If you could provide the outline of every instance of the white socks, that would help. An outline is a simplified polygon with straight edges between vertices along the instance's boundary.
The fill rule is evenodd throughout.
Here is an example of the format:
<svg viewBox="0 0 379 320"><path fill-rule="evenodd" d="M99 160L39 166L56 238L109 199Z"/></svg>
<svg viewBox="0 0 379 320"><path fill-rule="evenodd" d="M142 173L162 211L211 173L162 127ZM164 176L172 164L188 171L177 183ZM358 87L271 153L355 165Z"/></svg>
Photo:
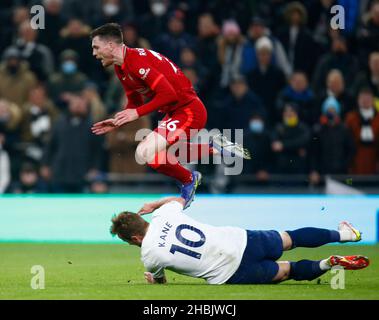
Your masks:
<svg viewBox="0 0 379 320"><path fill-rule="evenodd" d="M325 260L321 260L320 263L320 269L326 271L326 270L330 270L331 268L331 267L328 261L330 260L328 259L323 259Z"/></svg>

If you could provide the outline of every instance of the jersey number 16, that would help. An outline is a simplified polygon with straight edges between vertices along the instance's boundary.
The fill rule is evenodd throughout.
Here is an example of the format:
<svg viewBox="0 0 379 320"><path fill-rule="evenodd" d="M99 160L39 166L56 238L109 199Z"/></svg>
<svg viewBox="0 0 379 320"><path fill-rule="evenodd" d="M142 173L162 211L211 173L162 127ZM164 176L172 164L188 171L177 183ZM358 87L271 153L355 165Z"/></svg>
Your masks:
<svg viewBox="0 0 379 320"><path fill-rule="evenodd" d="M177 227L176 232L176 236L179 241L185 245L189 247L194 248L201 247L205 242L206 238L203 232L200 230L192 226L184 224L182 224ZM176 251L194 258L199 259L201 258L201 254L197 252L181 246L176 245L172 244L170 251L174 255ZM181 232L186 229L192 231L200 236L200 238L197 242L189 240L182 236Z"/></svg>

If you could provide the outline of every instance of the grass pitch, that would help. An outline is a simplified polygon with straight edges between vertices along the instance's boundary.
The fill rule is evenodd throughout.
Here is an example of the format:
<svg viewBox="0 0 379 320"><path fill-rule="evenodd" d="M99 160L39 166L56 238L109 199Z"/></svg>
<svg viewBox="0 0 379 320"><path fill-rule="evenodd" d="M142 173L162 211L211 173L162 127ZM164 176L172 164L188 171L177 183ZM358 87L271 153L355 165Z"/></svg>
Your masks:
<svg viewBox="0 0 379 320"><path fill-rule="evenodd" d="M44 244L0 243L0 299L139 299L195 299L199 300L212 299L379 299L379 246L343 245L336 245L313 249L303 249L299 248L285 254L282 259L294 260L309 259L320 259L333 254L360 254L367 255L371 260L371 265L366 269L358 271L346 271L345 289L332 290L330 283L332 274L328 273L323 276L319 280L298 282L290 281L276 285L230 285L214 286L208 285L202 280L181 276L171 272L167 272L169 285L149 285L145 283L143 275L144 270L139 258L139 249L125 245L103 244ZM32 290L31 285L31 280L33 276L30 269L35 265L42 265L45 270L45 290Z"/></svg>

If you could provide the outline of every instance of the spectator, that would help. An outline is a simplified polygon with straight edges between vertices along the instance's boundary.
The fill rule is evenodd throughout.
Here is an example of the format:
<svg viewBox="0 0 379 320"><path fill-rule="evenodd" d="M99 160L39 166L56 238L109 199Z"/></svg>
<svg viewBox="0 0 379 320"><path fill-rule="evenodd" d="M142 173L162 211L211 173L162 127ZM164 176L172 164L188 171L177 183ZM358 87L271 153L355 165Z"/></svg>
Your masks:
<svg viewBox="0 0 379 320"><path fill-rule="evenodd" d="M19 106L11 102L1 98L0 101L0 128L2 133L7 135L9 141L12 135L17 135L20 128L20 123L22 118L22 114L21 110ZM15 140L11 140L10 143L16 142Z"/></svg>
<svg viewBox="0 0 379 320"><path fill-rule="evenodd" d="M23 117L21 125L21 140L26 143L24 152L28 159L39 162L42 158L43 149L48 139L48 135L50 134L52 125L58 114L58 110L49 98L47 97L45 88L41 85L38 85L30 91L29 98L26 104L22 107Z"/></svg>
<svg viewBox="0 0 379 320"><path fill-rule="evenodd" d="M109 81L106 91L104 95L104 100L106 108L106 113L109 114L115 113L115 112L120 110L123 105L123 100L125 96L124 90L116 74L115 75L114 73Z"/></svg>
<svg viewBox="0 0 379 320"><path fill-rule="evenodd" d="M221 73L221 79L220 86L224 89L228 87L230 83L232 78L239 75L241 66L242 58L242 52L244 44L246 40L242 34L238 24L234 20L225 21L222 27L222 36L218 40L218 60L222 68Z"/></svg>
<svg viewBox="0 0 379 320"><path fill-rule="evenodd" d="M305 73L301 72L295 72L291 77L288 86L283 89L279 95L277 104L279 110L279 114L282 114L283 107L289 102L296 104L298 106L298 110L297 110L300 120L311 126L316 122L319 113L316 107L315 102L314 95L312 91L309 86L307 77Z"/></svg>
<svg viewBox="0 0 379 320"><path fill-rule="evenodd" d="M144 128L148 129L151 128L151 122L149 117L142 117L135 121L130 123L126 126L123 126L118 129L111 132L106 136L106 143L109 154L109 172L114 173L126 174L129 173L142 173L146 172L146 166L137 163L135 157L135 149L139 142L135 139L137 131Z"/></svg>
<svg viewBox="0 0 379 320"><path fill-rule="evenodd" d="M11 185L9 192L16 194L26 194L43 193L47 193L48 190L46 185L40 177L37 169L35 165L31 163L24 163L21 168L19 176L19 180Z"/></svg>
<svg viewBox="0 0 379 320"><path fill-rule="evenodd" d="M378 173L379 149L379 115L374 106L374 97L372 91L368 88L364 88L360 90L358 97L358 110L349 112L346 117L346 125L351 131L354 138L356 153L351 166L351 173L356 174L373 174Z"/></svg>
<svg viewBox="0 0 379 320"><path fill-rule="evenodd" d="M3 137L2 141L3 149L7 150L10 160L12 164L12 175L18 171L19 163L21 157L17 149L17 145L20 139L20 124L22 117L22 113L19 106L15 104L4 99L0 99L0 133Z"/></svg>
<svg viewBox="0 0 379 320"><path fill-rule="evenodd" d="M314 91L319 95L325 88L325 82L328 72L333 69L337 69L341 71L343 75L346 82L351 84L355 78L358 71L358 63L356 58L351 54L349 52L347 45L346 40L340 36L339 36L332 39L331 52L327 53L320 57L315 70L312 81Z"/></svg>
<svg viewBox="0 0 379 320"><path fill-rule="evenodd" d="M75 61L79 69L85 74L93 78L98 79L102 79L103 69L96 65L96 60L90 57L91 51L91 42L89 36L91 29L89 25L84 24L81 20L75 18L71 18L68 22L66 26L62 29L60 33L61 39L61 49L66 51L71 50L75 51L77 54Z"/></svg>
<svg viewBox="0 0 379 320"><path fill-rule="evenodd" d="M211 57L217 57L217 38L220 33L220 27L216 24L212 15L208 13L206 13L199 16L198 21L198 37L196 45L197 50L199 59L203 65L207 68L210 73L212 73L218 70L217 65L217 61Z"/></svg>
<svg viewBox="0 0 379 320"><path fill-rule="evenodd" d="M260 17L256 16L251 20L251 22L247 33L248 37L248 41L244 45L243 49L241 71L243 74L247 74L257 67L258 63L258 59L256 49L256 43L260 38L264 37L268 37L271 41L273 47L272 52L272 63L276 65L287 77L291 75L292 69L290 64L286 53L283 46L279 40L271 34L270 30L267 26L266 21Z"/></svg>
<svg viewBox="0 0 379 320"><path fill-rule="evenodd" d="M347 174L350 163L354 155L354 143L353 138L350 132L345 126L341 120L341 105L335 97L329 95L322 105L322 114L320 118L320 122L313 127L313 137L311 143L311 169L310 180L311 184L318 184L320 181L320 175L331 174Z"/></svg>
<svg viewBox="0 0 379 320"><path fill-rule="evenodd" d="M217 91L220 81L220 66L218 62L214 57L217 57L217 39L220 33L220 28L215 22L213 17L210 13L206 13L199 16L198 21L198 31L196 47L197 57L200 63L206 68L207 77L200 80L204 85L204 94L202 97L207 105L212 97Z"/></svg>
<svg viewBox="0 0 379 320"><path fill-rule="evenodd" d="M273 46L271 40L267 37L261 37L256 43L257 58L258 64L248 75L248 79L250 86L259 97L261 98L269 116L267 120L269 124L273 125L276 119L276 100L280 91L286 85L286 80L283 72L272 62L273 56Z"/></svg>
<svg viewBox="0 0 379 320"><path fill-rule="evenodd" d="M248 129L249 125L249 121L250 117L253 112L263 114L261 115L266 116L265 110L260 98L253 92L249 88L247 84L246 79L242 76L234 76L230 85L230 90L231 94L226 98L225 103L224 111L227 121L228 128L235 129Z"/></svg>
<svg viewBox="0 0 379 320"><path fill-rule="evenodd" d="M308 147L310 136L310 131L307 125L299 120L297 108L294 104L286 103L283 109L283 122L277 125L274 131L271 147L274 154L274 167L277 173L294 174L305 174L307 171L307 165Z"/></svg>
<svg viewBox="0 0 379 320"><path fill-rule="evenodd" d="M49 47L56 58L59 54L61 49L61 45L60 32L66 24L66 19L64 18L62 10L63 0L43 0L42 3L45 9L45 26L48 26L44 29L40 29L38 33L38 41L42 44ZM58 63L56 60L53 62Z"/></svg>
<svg viewBox="0 0 379 320"><path fill-rule="evenodd" d="M35 74L40 81L45 81L48 77L54 70L54 61L52 53L50 49L46 46L37 42L37 37L38 35L37 30L33 29L30 21L24 21L20 26L18 30L18 38L16 41L16 45L20 52L23 59L29 63L30 68Z"/></svg>
<svg viewBox="0 0 379 320"><path fill-rule="evenodd" d="M45 180L51 180L53 192L74 193L79 193L83 192L86 182L86 178L95 176L100 168L102 153L101 139L97 136L92 134L90 130L93 122L89 112L89 106L85 98L79 95L70 97L68 113L62 114L53 127L51 137L45 152L43 162L44 166L41 169L41 174Z"/></svg>
<svg viewBox="0 0 379 320"><path fill-rule="evenodd" d="M379 51L379 1L373 1L368 15L366 21L364 21L362 27L358 31L358 36L357 34L358 42L358 48L360 57L362 61L367 61L367 58L371 52L375 51Z"/></svg>
<svg viewBox="0 0 379 320"><path fill-rule="evenodd" d="M140 19L138 19L138 25L141 35L146 38L150 41L152 41L158 37L166 31L167 19L168 21L169 0L149 0L148 2L149 8L149 12L143 11L147 13L141 15ZM143 2L139 1L137 5L139 5Z"/></svg>
<svg viewBox="0 0 379 320"><path fill-rule="evenodd" d="M313 39L312 35L306 26L307 20L307 13L303 4L297 1L289 3L285 10L284 15L287 25L277 34L284 47L288 56L290 64L292 70L300 70L306 73L308 77L311 75L317 60L318 47Z"/></svg>
<svg viewBox="0 0 379 320"><path fill-rule="evenodd" d="M114 22L121 24L126 21L130 21L133 17L133 1L129 0L125 1L115 0L101 0L101 8L99 14L92 20L94 21L93 25L98 26L108 23ZM123 7L123 2L127 4Z"/></svg>
<svg viewBox="0 0 379 320"><path fill-rule="evenodd" d="M8 186L11 180L11 176L10 161L9 156L7 152L4 148L5 140L5 135L2 131L1 124L0 122L0 194L4 193Z"/></svg>
<svg viewBox="0 0 379 320"><path fill-rule="evenodd" d="M176 63L178 63L180 58L180 53L183 48L194 46L195 42L194 38L189 34L185 32L184 17L183 12L178 10L173 12L169 18L168 23L168 32L164 33L158 37L154 44L154 49L159 52L166 56L171 60Z"/></svg>
<svg viewBox="0 0 379 320"><path fill-rule="evenodd" d="M272 161L272 154L270 146L271 142L270 134L266 127L264 118L261 114L257 113L253 113L250 118L249 125L249 129L248 133L244 135L244 145L250 152L253 155L251 160L244 161L244 167L243 174L254 174L258 180L262 181L266 181L269 177L269 173L271 169Z"/></svg>
<svg viewBox="0 0 379 320"><path fill-rule="evenodd" d="M4 52L3 61L0 65L0 98L4 98L21 106L26 102L31 88L35 86L37 81L35 75L30 70L27 62L21 61L20 51L14 47L10 47Z"/></svg>
<svg viewBox="0 0 379 320"><path fill-rule="evenodd" d="M98 93L98 89L96 84L92 82L87 82L84 86L84 90L82 91L82 95L84 99L86 99L87 102L89 106L91 116L93 121L97 122L103 119L106 115L106 109L102 100Z"/></svg>
<svg viewBox="0 0 379 320"><path fill-rule="evenodd" d="M339 115L341 119L344 119L346 113L352 110L354 106L354 100L350 93L346 90L345 85L345 81L343 75L341 71L337 69L333 69L329 71L326 80L326 88L323 94L319 96L317 105L321 105L328 97L335 97L340 105L340 113Z"/></svg>
<svg viewBox="0 0 379 320"><path fill-rule="evenodd" d="M151 49L151 47L150 42L146 39L142 37L139 36L138 30L135 24L130 23L123 25L123 31L124 43L129 47L136 48L140 48Z"/></svg>
<svg viewBox="0 0 379 320"><path fill-rule="evenodd" d="M192 83L196 82L197 89L202 91L202 89L206 86L205 82L208 74L206 69L204 67L199 61L194 50L189 47L185 47L187 48L183 48L181 52L180 57L179 67L183 70L187 69L187 74L192 72L188 70L192 70L196 73L194 74L189 75L192 76L192 80L195 80L195 76L197 78L196 81L192 82Z"/></svg>
<svg viewBox="0 0 379 320"><path fill-rule="evenodd" d="M49 80L48 85L49 96L53 99L54 103L61 107L66 95L69 93L76 93L81 92L84 88L87 81L87 76L78 69L78 55L74 50L67 49L61 53L60 58L60 71L52 75Z"/></svg>
<svg viewBox="0 0 379 320"><path fill-rule="evenodd" d="M353 88L353 92L356 96L360 90L360 89L369 87L372 91L376 98L379 99L379 51L370 53L368 62L369 66L369 72L363 71L359 73L354 84Z"/></svg>

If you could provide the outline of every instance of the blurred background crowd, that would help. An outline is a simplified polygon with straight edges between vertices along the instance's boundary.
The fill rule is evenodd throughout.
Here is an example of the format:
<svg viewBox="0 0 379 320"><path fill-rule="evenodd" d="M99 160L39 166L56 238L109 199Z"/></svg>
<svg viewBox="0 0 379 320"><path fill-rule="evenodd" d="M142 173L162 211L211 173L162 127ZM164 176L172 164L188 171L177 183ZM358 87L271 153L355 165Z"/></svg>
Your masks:
<svg viewBox="0 0 379 320"><path fill-rule="evenodd" d="M375 177L379 172L379 0L307 0L303 1L269 0L80 0L1 0L0 5L0 193L79 193L83 192L104 193L112 189L112 182L127 185L128 177L139 177L134 183L141 183L153 173L135 163L135 132L141 128L154 128L160 118L156 114L142 118L103 137L92 135L90 128L93 123L113 114L127 104L123 90L112 68L105 69L93 58L89 36L91 29L107 22L118 22L122 27L127 46L152 49L166 55L180 67L192 82L208 111L208 128L244 128L244 143L251 151L254 160L245 162L243 175L251 178L251 183L269 183L274 176L283 175L284 180L300 175L307 185L316 186L322 183L325 175L335 175ZM215 178L211 192L231 190L232 181L223 182L223 174L216 166L203 165L200 170ZM30 23L32 5L43 5L45 9L45 29L34 30ZM344 30L333 30L330 26L332 5L342 5L345 10Z"/></svg>

